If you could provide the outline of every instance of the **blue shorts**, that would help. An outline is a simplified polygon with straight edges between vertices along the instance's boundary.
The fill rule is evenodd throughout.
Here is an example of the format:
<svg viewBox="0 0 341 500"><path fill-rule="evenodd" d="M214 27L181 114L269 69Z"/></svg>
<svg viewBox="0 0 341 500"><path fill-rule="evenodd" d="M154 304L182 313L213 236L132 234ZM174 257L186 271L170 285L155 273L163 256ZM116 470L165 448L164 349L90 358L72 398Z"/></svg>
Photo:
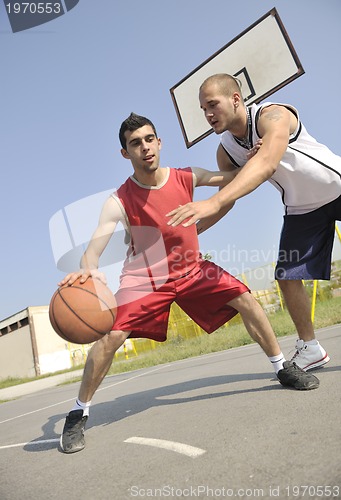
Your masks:
<svg viewBox="0 0 341 500"><path fill-rule="evenodd" d="M311 280L315 279L330 280L331 260L335 231L335 220L341 220L341 195L340 197L318 209L306 214L298 215L285 215L280 241L278 259L275 274L275 279L282 280Z"/></svg>

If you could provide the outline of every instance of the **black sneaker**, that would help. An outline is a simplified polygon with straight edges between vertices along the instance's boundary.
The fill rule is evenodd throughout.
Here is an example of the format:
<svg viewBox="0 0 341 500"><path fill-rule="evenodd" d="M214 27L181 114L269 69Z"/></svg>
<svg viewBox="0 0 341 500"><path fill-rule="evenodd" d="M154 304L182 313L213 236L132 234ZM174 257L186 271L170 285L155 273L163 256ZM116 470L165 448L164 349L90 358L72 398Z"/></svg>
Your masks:
<svg viewBox="0 0 341 500"><path fill-rule="evenodd" d="M283 368L277 373L277 377L281 384L285 386L289 386L294 388L298 390L309 390L314 389L319 387L319 379L311 373L307 373L297 366L295 362L289 361L285 361L283 364Z"/></svg>
<svg viewBox="0 0 341 500"><path fill-rule="evenodd" d="M60 443L61 449L66 453L74 453L82 450L85 446L84 432L85 426L88 416L83 416L83 410L73 410L67 415L62 435L61 434Z"/></svg>

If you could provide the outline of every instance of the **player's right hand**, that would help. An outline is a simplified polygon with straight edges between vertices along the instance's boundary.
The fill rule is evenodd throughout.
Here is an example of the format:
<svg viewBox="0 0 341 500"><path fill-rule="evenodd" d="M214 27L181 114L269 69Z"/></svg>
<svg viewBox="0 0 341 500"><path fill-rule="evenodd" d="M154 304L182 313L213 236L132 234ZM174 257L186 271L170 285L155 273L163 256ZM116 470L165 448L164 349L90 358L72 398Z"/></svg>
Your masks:
<svg viewBox="0 0 341 500"><path fill-rule="evenodd" d="M68 285L71 286L78 278L80 283L83 283L90 277L94 279L98 279L106 285L107 285L107 280L105 275L101 272L96 269L80 269L79 271L70 273L65 276L58 284L58 286Z"/></svg>

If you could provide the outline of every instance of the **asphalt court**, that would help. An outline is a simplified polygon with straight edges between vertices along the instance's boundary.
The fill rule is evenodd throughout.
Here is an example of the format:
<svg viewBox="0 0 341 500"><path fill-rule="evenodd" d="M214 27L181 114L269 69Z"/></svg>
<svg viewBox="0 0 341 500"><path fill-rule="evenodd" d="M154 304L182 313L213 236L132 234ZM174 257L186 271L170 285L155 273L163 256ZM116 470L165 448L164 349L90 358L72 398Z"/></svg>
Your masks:
<svg viewBox="0 0 341 500"><path fill-rule="evenodd" d="M47 388L0 405L0 499L5 500L18 499L73 498L80 495L83 499L195 497L206 498L341 498L341 419L340 415L341 389L340 373L341 361L341 324L317 332L317 336L332 359L324 368L315 372L321 382L317 390L303 392L283 388L275 378L268 361L258 345L251 345L123 374L107 377L95 395L86 429L86 449L73 455L64 455L59 448L59 438L65 418L78 392L79 383ZM291 336L279 340L286 358L291 358L295 338Z"/></svg>

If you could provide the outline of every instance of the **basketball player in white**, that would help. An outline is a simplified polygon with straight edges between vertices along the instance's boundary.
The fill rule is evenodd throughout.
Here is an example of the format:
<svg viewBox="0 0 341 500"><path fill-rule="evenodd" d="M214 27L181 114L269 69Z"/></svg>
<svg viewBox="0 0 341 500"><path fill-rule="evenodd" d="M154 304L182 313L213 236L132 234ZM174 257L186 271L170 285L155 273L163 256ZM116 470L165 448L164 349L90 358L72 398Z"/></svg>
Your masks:
<svg viewBox="0 0 341 500"><path fill-rule="evenodd" d="M299 337L296 343L296 350L293 360L305 371L322 366L330 360L329 356L316 339L310 313L310 301L301 280L330 279L331 257L336 220L341 220L341 158L310 136L301 122L298 111L291 105L266 102L260 105L246 106L237 80L229 74L216 74L206 79L201 86L199 94L200 105L208 122L216 134L222 134L217 153L217 160L220 171L229 171L238 169L238 173L231 182L208 200L189 203L170 212L170 225L182 224L189 226L199 221L198 232L202 232L223 217L233 206L236 200L250 193L267 180L280 191L285 210L284 221L280 241L279 256L275 273Z"/></svg>

